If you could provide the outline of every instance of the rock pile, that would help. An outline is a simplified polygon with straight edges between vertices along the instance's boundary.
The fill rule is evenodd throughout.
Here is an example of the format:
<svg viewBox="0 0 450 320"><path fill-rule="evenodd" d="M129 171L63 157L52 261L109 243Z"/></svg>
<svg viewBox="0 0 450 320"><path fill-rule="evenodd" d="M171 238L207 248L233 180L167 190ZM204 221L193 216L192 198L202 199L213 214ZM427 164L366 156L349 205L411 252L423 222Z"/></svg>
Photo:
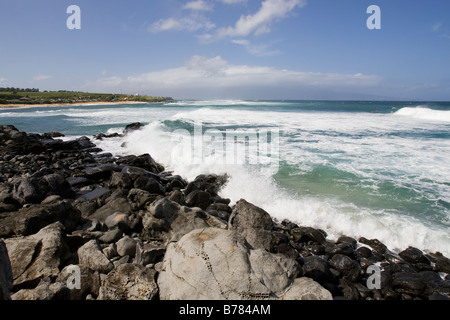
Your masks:
<svg viewBox="0 0 450 320"><path fill-rule="evenodd" d="M0 240L0 293L0 299L27 300L73 299L128 300L153 299L343 299L450 299L450 260L438 253L426 253L411 247L397 254L375 239L341 237L336 241L329 240L324 231L286 221L274 221L267 212L242 199L233 205L219 195L220 188L227 182L227 176L201 175L190 182L167 171L149 155L131 155L117 158L99 149L86 137L71 141L54 139L56 133L40 135L21 132L12 126L0 126ZM379 288L370 288L371 265L379 269ZM129 128L139 130L139 126L134 125Z"/></svg>

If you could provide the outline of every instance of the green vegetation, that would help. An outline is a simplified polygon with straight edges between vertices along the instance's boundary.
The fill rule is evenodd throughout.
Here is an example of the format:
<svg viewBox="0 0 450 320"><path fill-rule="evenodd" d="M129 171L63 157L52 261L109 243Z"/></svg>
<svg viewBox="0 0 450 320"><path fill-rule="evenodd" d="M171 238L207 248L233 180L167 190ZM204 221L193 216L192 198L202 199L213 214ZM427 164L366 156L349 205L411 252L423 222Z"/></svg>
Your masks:
<svg viewBox="0 0 450 320"><path fill-rule="evenodd" d="M39 89L2 88L0 88L0 104L20 104L24 105L43 104L61 104L80 103L103 102L126 102L130 101L143 102L162 102L171 101L174 99L167 97L158 97L135 95L117 94L95 93L77 92L61 90L59 91L49 91L39 92Z"/></svg>

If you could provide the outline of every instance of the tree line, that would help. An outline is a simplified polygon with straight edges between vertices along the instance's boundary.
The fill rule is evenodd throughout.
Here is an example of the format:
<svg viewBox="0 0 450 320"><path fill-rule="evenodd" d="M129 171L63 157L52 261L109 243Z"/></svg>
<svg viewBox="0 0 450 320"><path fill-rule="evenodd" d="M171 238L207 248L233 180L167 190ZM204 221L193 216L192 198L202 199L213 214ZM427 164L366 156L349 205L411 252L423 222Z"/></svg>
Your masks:
<svg viewBox="0 0 450 320"><path fill-rule="evenodd" d="M37 88L23 88L5 87L0 87L0 92L11 92L15 93L20 92L39 92L39 89Z"/></svg>

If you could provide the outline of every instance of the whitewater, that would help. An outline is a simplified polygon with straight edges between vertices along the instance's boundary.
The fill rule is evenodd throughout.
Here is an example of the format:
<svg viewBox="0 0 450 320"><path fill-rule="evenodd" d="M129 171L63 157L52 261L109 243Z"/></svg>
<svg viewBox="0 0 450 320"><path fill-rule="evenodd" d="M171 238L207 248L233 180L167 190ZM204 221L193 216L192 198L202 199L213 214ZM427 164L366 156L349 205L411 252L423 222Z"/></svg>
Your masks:
<svg viewBox="0 0 450 320"><path fill-rule="evenodd" d="M165 103L130 105L53 107L0 110L0 123L14 125L21 130L31 132L59 131L67 135L65 139L102 133L122 133L125 125L134 122L142 122L146 126L125 136L94 141L103 150L118 155L149 153L169 170L192 181L198 174L212 173L229 175L228 182L221 191L221 196L235 202L242 198L263 208L278 220L288 219L301 225L324 229L332 239L344 235L379 239L392 249L400 250L413 246L428 251L439 251L450 257L450 161L450 103L307 101L189 100ZM264 164L244 163L225 163L219 159L222 141L216 138L228 131L246 136L250 132L277 132L277 154L259 154L263 159L276 156L277 166L264 171ZM194 143L194 137L200 127L202 154L185 153ZM236 143L252 146L249 138Z"/></svg>

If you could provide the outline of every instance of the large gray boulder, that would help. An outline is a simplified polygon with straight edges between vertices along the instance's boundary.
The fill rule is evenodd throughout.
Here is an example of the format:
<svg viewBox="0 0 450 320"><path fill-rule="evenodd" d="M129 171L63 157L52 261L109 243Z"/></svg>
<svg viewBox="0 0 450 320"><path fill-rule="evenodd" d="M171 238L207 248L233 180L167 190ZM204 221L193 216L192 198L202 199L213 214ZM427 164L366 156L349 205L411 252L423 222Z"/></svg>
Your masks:
<svg viewBox="0 0 450 320"><path fill-rule="evenodd" d="M31 289L22 289L12 295L12 300L67 300L70 296L70 290L64 283L58 282L52 283L50 277L44 277L35 288Z"/></svg>
<svg viewBox="0 0 450 320"><path fill-rule="evenodd" d="M100 273L107 273L113 269L114 267L113 263L108 259L104 253L103 253L97 240L93 239L95 240L91 240L78 249L77 253L80 265L85 265L92 269L92 270L97 271Z"/></svg>
<svg viewBox="0 0 450 320"><path fill-rule="evenodd" d="M280 254L272 254L262 249L253 249L241 234L235 231L213 228L205 228L192 231L184 236L177 242L173 242L168 245L158 280L161 299L166 300L190 299L195 300L225 300L282 299L304 298L331 299L331 294L317 283L309 281L307 288L314 294L307 296L303 287L305 281L295 281L300 267L296 261Z"/></svg>
<svg viewBox="0 0 450 320"><path fill-rule="evenodd" d="M269 214L264 210L250 203L243 199L241 199L236 203L229 220L228 228L231 230L235 230L242 234L250 245L254 248L260 248L270 250L272 235L271 231L273 227L273 221Z"/></svg>
<svg viewBox="0 0 450 320"><path fill-rule="evenodd" d="M37 173L31 177L22 177L14 180L13 183L12 197L22 205L29 203L38 203L50 195L59 195L66 198L70 198L74 196L74 193L70 185L61 174L49 174L41 176Z"/></svg>
<svg viewBox="0 0 450 320"><path fill-rule="evenodd" d="M73 207L70 200L60 200L55 202L40 204L36 204L25 207L13 214L8 215L2 222L0 226L0 236L8 237L15 235L28 236L36 233L44 227L57 221L61 221L67 230L74 230L80 219L80 213L75 209Z"/></svg>
<svg viewBox="0 0 450 320"><path fill-rule="evenodd" d="M60 222L56 222L45 227L35 234L25 237L10 238L5 240L6 246L8 250L10 258L15 286L20 286L36 284L44 277L56 278L59 274L59 267L65 256L68 251L68 248L63 238L64 227Z"/></svg>

